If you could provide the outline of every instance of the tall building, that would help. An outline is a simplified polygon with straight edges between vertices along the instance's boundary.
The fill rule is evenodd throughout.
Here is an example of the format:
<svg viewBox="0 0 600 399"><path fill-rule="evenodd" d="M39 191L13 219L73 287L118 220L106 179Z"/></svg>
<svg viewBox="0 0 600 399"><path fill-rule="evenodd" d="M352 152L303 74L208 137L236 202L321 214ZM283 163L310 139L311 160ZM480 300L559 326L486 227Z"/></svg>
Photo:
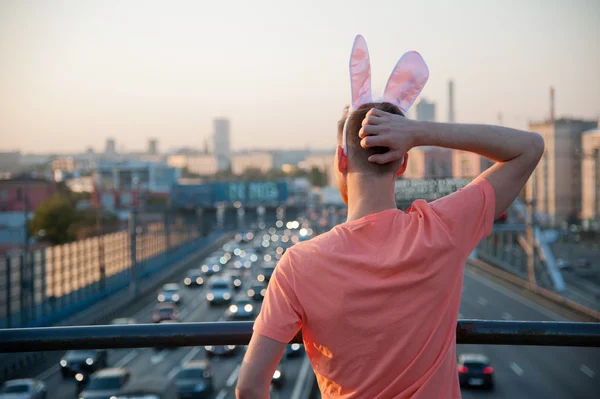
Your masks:
<svg viewBox="0 0 600 399"><path fill-rule="evenodd" d="M582 138L583 132L597 128L598 121L567 119L562 119L537 123L529 123L529 130L537 132L545 139L545 152L528 182L526 191L529 197L537 200L537 211L547 216L547 223L554 225L559 225L572 218L581 216L582 192Z"/></svg>
<svg viewBox="0 0 600 399"><path fill-rule="evenodd" d="M156 139L149 139L148 142L148 154L155 155L159 154L158 153L158 140Z"/></svg>
<svg viewBox="0 0 600 399"><path fill-rule="evenodd" d="M433 179L448 178L452 176L452 151L448 149L439 147L417 147L410 150L409 153L407 168L403 176L406 179Z"/></svg>
<svg viewBox="0 0 600 399"><path fill-rule="evenodd" d="M494 162L473 152L456 150L452 150L452 176L456 179L470 179L474 178L493 165Z"/></svg>
<svg viewBox="0 0 600 399"><path fill-rule="evenodd" d="M116 142L114 139L110 138L106 140L105 154L116 154Z"/></svg>
<svg viewBox="0 0 600 399"><path fill-rule="evenodd" d="M585 225L596 230L600 229L600 128L582 133L582 167L581 171L582 187L582 206L581 217Z"/></svg>
<svg viewBox="0 0 600 399"><path fill-rule="evenodd" d="M235 154L231 159L231 169L233 174L237 175L241 175L248 169L258 169L263 172L267 172L274 168L274 157L272 153L259 151L240 154Z"/></svg>
<svg viewBox="0 0 600 399"><path fill-rule="evenodd" d="M450 123L454 123L455 121L454 98L453 80L452 82L452 80L449 80L448 85L448 94L449 98L448 99L448 122Z"/></svg>
<svg viewBox="0 0 600 399"><path fill-rule="evenodd" d="M418 102L416 105L416 119L420 121L426 121L435 122L436 105L432 102L428 102L425 98L419 98Z"/></svg>
<svg viewBox="0 0 600 399"><path fill-rule="evenodd" d="M228 119L214 119L214 154L217 158L218 171L229 169L231 166L230 134L230 124Z"/></svg>
<svg viewBox="0 0 600 399"><path fill-rule="evenodd" d="M202 176L208 176L216 174L218 170L217 160L215 156L207 153L203 153L199 154L177 154L168 157L168 165L171 167L186 169L191 173Z"/></svg>

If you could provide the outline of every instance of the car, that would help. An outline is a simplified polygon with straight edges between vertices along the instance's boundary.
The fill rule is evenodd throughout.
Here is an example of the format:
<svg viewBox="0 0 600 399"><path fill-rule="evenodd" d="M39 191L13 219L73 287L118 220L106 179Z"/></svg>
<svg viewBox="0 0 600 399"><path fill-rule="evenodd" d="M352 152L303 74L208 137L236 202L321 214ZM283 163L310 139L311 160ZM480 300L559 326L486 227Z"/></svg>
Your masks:
<svg viewBox="0 0 600 399"><path fill-rule="evenodd" d="M61 373L63 378L74 377L76 374L81 373L88 375L107 366L107 350L72 350L66 352L59 361L61 368Z"/></svg>
<svg viewBox="0 0 600 399"><path fill-rule="evenodd" d="M113 319L111 322L112 325L127 325L136 324L136 320L133 318L115 318L117 319Z"/></svg>
<svg viewBox="0 0 600 399"><path fill-rule="evenodd" d="M252 320L255 315L255 310L253 306L248 299L238 299L226 310L225 315L226 319L231 321L236 320Z"/></svg>
<svg viewBox="0 0 600 399"><path fill-rule="evenodd" d="M184 284L189 287L199 287L203 285L204 283L204 275L201 269L189 269L184 279Z"/></svg>
<svg viewBox="0 0 600 399"><path fill-rule="evenodd" d="M169 302L177 304L181 302L182 298L181 297L180 288L179 284L173 283L168 283L170 284L165 284L159 293L157 297L159 302L169 303Z"/></svg>
<svg viewBox="0 0 600 399"><path fill-rule="evenodd" d="M182 366L175 376L175 380L180 399L204 399L209 398L213 391L212 368L209 362L200 360L189 361Z"/></svg>
<svg viewBox="0 0 600 399"><path fill-rule="evenodd" d="M209 290L206 295L206 299L207 299L211 306L221 304L228 303L231 301L233 289L232 290L230 279L220 277L212 276L208 282Z"/></svg>
<svg viewBox="0 0 600 399"><path fill-rule="evenodd" d="M257 277L258 282L264 282L268 283L270 280L275 269L275 266L267 265L263 265L260 270L260 272Z"/></svg>
<svg viewBox="0 0 600 399"><path fill-rule="evenodd" d="M220 271L221 271L222 266L220 261L220 257L214 256L207 258L201 267L201 271L203 272L206 277L208 277L212 276Z"/></svg>
<svg viewBox="0 0 600 399"><path fill-rule="evenodd" d="M207 357L210 358L217 356L230 356L234 354L237 348L235 345L220 345L212 346L214 345L204 346L206 353Z"/></svg>
<svg viewBox="0 0 600 399"><path fill-rule="evenodd" d="M247 294L249 298L256 300L261 301L264 299L267 290L265 285L258 281L256 281L251 284L249 289L247 290Z"/></svg>
<svg viewBox="0 0 600 399"><path fill-rule="evenodd" d="M303 353L304 347L302 344L296 343L292 343L294 344L290 344L286 345L285 353L286 357L294 357L298 356Z"/></svg>
<svg viewBox="0 0 600 399"><path fill-rule="evenodd" d="M179 399L176 386L172 379L164 378L164 375L143 375L145 376L135 377L126 383L117 394L111 397L111 399Z"/></svg>
<svg viewBox="0 0 600 399"><path fill-rule="evenodd" d="M494 386L494 371L490 364L489 360L486 356L479 354L462 354L458 356L458 366L457 364L460 385L466 387L480 387L492 390Z"/></svg>
<svg viewBox="0 0 600 399"><path fill-rule="evenodd" d="M233 271L229 271L225 273L224 272L223 277L225 277L230 278L231 282L231 283L236 291L240 290L242 286L242 279L241 275L237 272Z"/></svg>
<svg viewBox="0 0 600 399"><path fill-rule="evenodd" d="M152 319L154 323L158 323L164 320L179 320L179 313L177 308L174 304L168 303L161 303L156 306L153 314Z"/></svg>
<svg viewBox="0 0 600 399"><path fill-rule="evenodd" d="M280 389L282 386L284 381L284 377L283 370L281 362L274 373L271 383L275 388Z"/></svg>
<svg viewBox="0 0 600 399"><path fill-rule="evenodd" d="M129 371L123 368L107 368L97 371L93 374L92 374L86 387L78 396L81 399L108 399L116 395L130 379L131 375Z"/></svg>
<svg viewBox="0 0 600 399"><path fill-rule="evenodd" d="M47 390L46 386L42 381L34 379L18 379L14 380L5 381L0 388L0 399L47 399Z"/></svg>

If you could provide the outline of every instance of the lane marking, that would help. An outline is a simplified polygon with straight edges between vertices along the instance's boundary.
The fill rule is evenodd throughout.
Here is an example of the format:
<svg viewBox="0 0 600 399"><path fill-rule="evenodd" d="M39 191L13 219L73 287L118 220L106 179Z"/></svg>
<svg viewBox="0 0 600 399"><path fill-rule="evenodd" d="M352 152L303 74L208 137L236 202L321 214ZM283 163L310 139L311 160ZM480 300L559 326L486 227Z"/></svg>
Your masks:
<svg viewBox="0 0 600 399"><path fill-rule="evenodd" d="M227 391L224 389L223 388L215 398L216 399L225 399L225 398L227 395Z"/></svg>
<svg viewBox="0 0 600 399"><path fill-rule="evenodd" d="M52 376L52 375L60 370L60 366L57 364L54 365L37 376L36 379L40 380L44 380Z"/></svg>
<svg viewBox="0 0 600 399"><path fill-rule="evenodd" d="M595 372L591 369L585 365L583 363L580 368L581 371L589 377L592 378L594 378L595 374Z"/></svg>
<svg viewBox="0 0 600 399"><path fill-rule="evenodd" d="M545 308L526 298L512 292L500 286L495 283L491 282L469 270L465 270L465 274L484 285L512 299L526 307L538 313L547 317L552 320L561 321L568 321L568 319L556 313Z"/></svg>
<svg viewBox="0 0 600 399"><path fill-rule="evenodd" d="M502 319L507 320L512 320L513 318L511 314L506 312L505 311L502 315Z"/></svg>
<svg viewBox="0 0 600 399"><path fill-rule="evenodd" d="M488 302L485 298L480 296L481 297L478 297L477 301L481 306L485 306Z"/></svg>
<svg viewBox="0 0 600 399"><path fill-rule="evenodd" d="M522 376L524 373L523 371L516 363L512 362L510 363L510 367L518 376Z"/></svg>
<svg viewBox="0 0 600 399"><path fill-rule="evenodd" d="M226 381L226 385L227 387L231 387L236 381L238 377L240 370L240 364L238 364L229 377Z"/></svg>
<svg viewBox="0 0 600 399"><path fill-rule="evenodd" d="M195 355L199 353L201 349L201 347L194 347L193 349L189 351L189 352L181 361L181 365L183 365L192 359Z"/></svg>
<svg viewBox="0 0 600 399"><path fill-rule="evenodd" d="M167 374L167 380L170 380L182 369L178 366L174 368Z"/></svg>
<svg viewBox="0 0 600 399"><path fill-rule="evenodd" d="M139 352L137 349L131 351L124 357L114 365L114 367L119 368L123 367L127 364L137 356Z"/></svg>
<svg viewBox="0 0 600 399"><path fill-rule="evenodd" d="M306 385L307 376L309 371L311 367L310 362L307 356L305 356L293 390L290 399L299 399L303 389Z"/></svg>
<svg viewBox="0 0 600 399"><path fill-rule="evenodd" d="M151 358L151 364L156 364L160 362L165 358L166 354L166 350L162 350L157 354L153 355Z"/></svg>

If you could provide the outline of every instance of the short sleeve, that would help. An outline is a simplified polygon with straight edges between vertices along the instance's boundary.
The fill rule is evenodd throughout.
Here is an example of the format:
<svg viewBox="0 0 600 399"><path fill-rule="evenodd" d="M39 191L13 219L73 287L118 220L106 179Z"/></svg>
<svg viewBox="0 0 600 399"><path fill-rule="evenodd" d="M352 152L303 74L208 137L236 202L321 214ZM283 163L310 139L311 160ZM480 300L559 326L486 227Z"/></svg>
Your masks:
<svg viewBox="0 0 600 399"><path fill-rule="evenodd" d="M451 194L431 203L431 207L439 216L449 231L452 241L461 247L466 253L470 253L477 245L481 239L491 234L494 220L496 202L494 189L490 182L482 177L478 177L468 185Z"/></svg>
<svg viewBox="0 0 600 399"><path fill-rule="evenodd" d="M302 325L303 311L290 281L292 270L289 260L288 252L280 260L269 282L266 294L259 314L255 321L253 329L256 332L279 342L286 343L290 342L300 329Z"/></svg>

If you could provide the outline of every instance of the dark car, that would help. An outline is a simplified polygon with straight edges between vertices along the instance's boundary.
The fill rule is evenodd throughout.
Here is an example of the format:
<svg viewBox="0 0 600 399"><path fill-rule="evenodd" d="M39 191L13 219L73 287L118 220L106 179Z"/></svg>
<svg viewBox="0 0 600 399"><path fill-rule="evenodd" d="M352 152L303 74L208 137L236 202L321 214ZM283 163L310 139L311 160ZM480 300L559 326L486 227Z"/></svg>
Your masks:
<svg viewBox="0 0 600 399"><path fill-rule="evenodd" d="M72 350L66 352L60 360L61 371L63 378L74 377L77 373L90 374L97 370L107 367L107 352L104 350Z"/></svg>
<svg viewBox="0 0 600 399"><path fill-rule="evenodd" d="M225 314L226 320L251 320L254 318L255 312L254 306L246 299L238 299L226 310Z"/></svg>
<svg viewBox="0 0 600 399"><path fill-rule="evenodd" d="M96 372L90 377L89 382L83 391L78 395L80 399L110 399L117 394L130 379L130 373L128 370L121 368L107 368Z"/></svg>
<svg viewBox="0 0 600 399"><path fill-rule="evenodd" d="M271 384L278 389L280 389L283 384L284 380L283 368L282 367L281 362L275 371L272 379Z"/></svg>
<svg viewBox="0 0 600 399"><path fill-rule="evenodd" d="M229 303L231 301L232 295L233 290L229 279L213 276L208 283L209 290L206 295L206 298L211 306L214 305Z"/></svg>
<svg viewBox="0 0 600 399"><path fill-rule="evenodd" d="M233 271L229 271L226 273L224 273L223 277L231 279L231 283L233 287L236 291L240 290L242 286L242 279L240 273Z"/></svg>
<svg viewBox="0 0 600 399"><path fill-rule="evenodd" d="M176 375L175 378L177 389L180 399L204 399L209 398L213 391L212 368L210 364L206 361L196 360L198 361L190 361L184 364Z"/></svg>
<svg viewBox="0 0 600 399"><path fill-rule="evenodd" d="M179 284L173 283L165 284L159 293L157 297L159 302L170 303L176 303L176 304L180 303L182 299Z"/></svg>
<svg viewBox="0 0 600 399"><path fill-rule="evenodd" d="M463 354L458 357L458 367L459 381L461 386L480 387L486 388L491 390L494 386L494 371L489 362L489 359L485 356L478 354Z"/></svg>
<svg viewBox="0 0 600 399"><path fill-rule="evenodd" d="M258 281L253 283L247 291L247 293L248 297L255 300L262 301L264 298L266 294L266 286Z"/></svg>
<svg viewBox="0 0 600 399"><path fill-rule="evenodd" d="M179 397L176 387L172 380L159 375L146 375L139 377L135 377L125 384L121 390L114 396L111 398L120 399L178 399Z"/></svg>
<svg viewBox="0 0 600 399"><path fill-rule="evenodd" d="M158 323L165 320L172 320L179 321L179 314L177 308L174 304L167 303L163 303L157 305L153 313L152 319L154 323Z"/></svg>
<svg viewBox="0 0 600 399"><path fill-rule="evenodd" d="M258 282L264 282L268 283L270 280L275 269L275 266L266 266L266 265L261 267L260 272L257 277Z"/></svg>
<svg viewBox="0 0 600 399"><path fill-rule="evenodd" d="M189 287L199 287L203 285L205 280L204 275L201 269L189 269L184 279L184 284Z"/></svg>
<svg viewBox="0 0 600 399"><path fill-rule="evenodd" d="M229 356L234 354L236 350L237 347L234 345L218 345L216 346L205 346L206 353L207 357L211 358L217 356Z"/></svg>
<svg viewBox="0 0 600 399"><path fill-rule="evenodd" d="M285 351L285 355L288 357L296 357L302 354L304 350L304 346L302 344L296 343L292 343L294 344L288 344L286 347Z"/></svg>
<svg viewBox="0 0 600 399"><path fill-rule="evenodd" d="M47 390L45 384L41 381L34 379L18 379L16 380L10 380L5 382L0 388L0 399L47 399Z"/></svg>
<svg viewBox="0 0 600 399"><path fill-rule="evenodd" d="M219 257L213 256L214 257L207 258L201 267L201 271L205 274L206 277L209 277L221 271L222 265Z"/></svg>

